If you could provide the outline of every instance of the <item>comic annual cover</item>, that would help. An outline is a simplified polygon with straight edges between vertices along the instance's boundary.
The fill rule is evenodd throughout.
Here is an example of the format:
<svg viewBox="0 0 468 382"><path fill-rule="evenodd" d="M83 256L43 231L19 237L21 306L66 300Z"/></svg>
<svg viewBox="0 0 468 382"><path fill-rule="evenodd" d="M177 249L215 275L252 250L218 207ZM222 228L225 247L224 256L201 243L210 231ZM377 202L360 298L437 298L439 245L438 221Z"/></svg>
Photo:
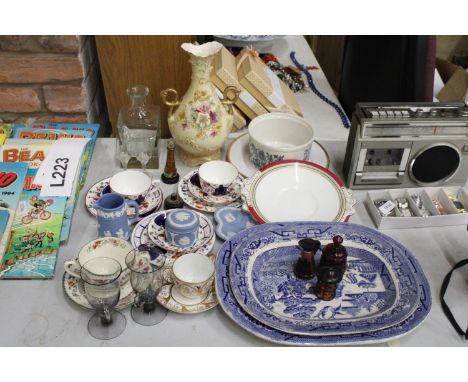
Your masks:
<svg viewBox="0 0 468 382"><path fill-rule="evenodd" d="M2 279L44 279L53 277L60 241L60 236L67 197L40 197L40 185L34 184L34 179L41 162L45 159L51 143L8 144L1 146L1 159L5 162L26 162L29 166L14 219L2 263L3 269L0 274Z"/></svg>

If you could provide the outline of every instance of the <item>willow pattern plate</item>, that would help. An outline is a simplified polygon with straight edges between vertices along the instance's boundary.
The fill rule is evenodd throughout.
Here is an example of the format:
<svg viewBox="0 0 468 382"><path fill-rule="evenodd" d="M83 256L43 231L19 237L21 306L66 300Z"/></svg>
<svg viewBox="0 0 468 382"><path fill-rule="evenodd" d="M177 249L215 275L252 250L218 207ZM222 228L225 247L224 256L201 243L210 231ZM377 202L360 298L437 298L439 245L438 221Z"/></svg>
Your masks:
<svg viewBox="0 0 468 382"><path fill-rule="evenodd" d="M233 252L244 238L245 232L252 234L262 231L264 226L255 226L237 235L223 244L218 254L215 266L216 272L215 282L217 296L221 307L230 318L240 326L254 335L265 340L280 344L308 346L318 345L322 346L339 345L362 345L389 341L404 336L419 326L427 316L431 308L432 303L429 285L425 276L417 261L409 252L405 252L406 260L411 266L411 272L415 279L420 292L417 308L408 318L390 327L378 330L345 335L311 336L297 335L283 332L265 325L246 313L241 307L234 296L230 284L230 275L229 266ZM268 229L288 235L288 231L282 231L286 224L268 224ZM394 245L401 248L400 244L393 240ZM297 224L311 224L307 222Z"/></svg>
<svg viewBox="0 0 468 382"><path fill-rule="evenodd" d="M288 333L307 335L351 334L367 331L373 331L394 325L410 316L418 305L419 295L416 279L412 273L403 248L397 247L379 232L353 224L336 225L332 223L321 223L313 222L308 224L285 223L280 234L274 230L270 231L268 227L255 234L250 234L239 244L231 259L230 272L232 289L237 300L245 311L266 325ZM297 279L294 274L294 266L299 257L300 249L298 245L299 238L308 237L318 239L324 245L331 242L332 237L339 233L344 239L344 244L348 252L348 266L342 281L338 285L336 296L332 301L322 301L315 296L314 290L316 281Z"/></svg>
<svg viewBox="0 0 468 382"><path fill-rule="evenodd" d="M145 196L143 202L139 203L139 214L142 216L146 214L151 211L159 209L162 203L163 199L163 194L161 188L157 184L153 182L148 192ZM92 207L102 195L103 192L109 185L110 178L106 178L101 180L92 186L88 191L85 197L85 205L87 209L90 214L96 217L98 212ZM130 218L135 214L129 210L131 210L130 208L127 212Z"/></svg>

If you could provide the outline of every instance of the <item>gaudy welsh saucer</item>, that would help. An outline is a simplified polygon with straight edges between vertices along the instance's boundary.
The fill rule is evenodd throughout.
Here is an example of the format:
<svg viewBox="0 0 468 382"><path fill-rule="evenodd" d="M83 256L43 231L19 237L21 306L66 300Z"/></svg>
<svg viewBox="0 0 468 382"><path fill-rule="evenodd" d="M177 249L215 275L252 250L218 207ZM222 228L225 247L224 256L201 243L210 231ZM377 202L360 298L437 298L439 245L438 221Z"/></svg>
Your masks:
<svg viewBox="0 0 468 382"><path fill-rule="evenodd" d="M154 210L158 210L161 205L163 200L163 194L161 189L156 183L152 183L152 184L148 192L145 196L143 201L139 203L139 209L140 217L145 214ZM89 213L93 215L93 216L97 216L96 210L91 206L101 197L102 193L109 189L109 184L110 178L106 178L101 180L92 186L88 191L85 197L85 205ZM127 213L131 217L134 215L130 208Z"/></svg>
<svg viewBox="0 0 468 382"><path fill-rule="evenodd" d="M183 177L179 182L178 187L178 191L179 195L186 204L194 209L199 210L203 212L214 213L220 206L209 203L202 199L198 198L191 193L188 187L188 183L190 182L190 178L198 171L194 170ZM233 203L229 204L230 206L235 207L240 207L243 203L239 199Z"/></svg>
<svg viewBox="0 0 468 382"><path fill-rule="evenodd" d="M136 224L132 232L131 239L131 243L134 248L138 248L142 245L145 245L149 247L158 247L151 240L147 232L147 228L151 220L155 218L159 215L164 213L164 211L160 211L152 214L144 218ZM216 240L216 236L213 234L211 240L206 244L197 249L194 253L199 253L204 255L208 255L212 249ZM166 259L176 258L182 255L183 253L179 251L177 252L172 252L168 251L166 254Z"/></svg>
<svg viewBox="0 0 468 382"><path fill-rule="evenodd" d="M239 208L229 207L224 207L217 210L214 215L214 219L216 223L215 231L219 238L223 240L228 240L236 234L241 231L257 224L250 214L246 212Z"/></svg>
<svg viewBox="0 0 468 382"><path fill-rule="evenodd" d="M167 214L171 210L163 211L150 221L148 225L147 230L150 240L159 247L167 251L185 253L192 252L209 243L214 235L214 227L210 220L205 215L198 213L200 224L199 228L198 239L192 246L185 248L180 248L168 242L165 237L165 233L164 220ZM163 214L164 211L166 214Z"/></svg>
<svg viewBox="0 0 468 382"><path fill-rule="evenodd" d="M199 179L198 173L193 174L190 179L188 183L188 187L193 196L214 205L220 206L224 206L234 202L239 199L241 195L242 185L242 180L239 176L235 180L227 189L226 194L222 195L210 195L206 193L201 189Z"/></svg>
<svg viewBox="0 0 468 382"><path fill-rule="evenodd" d="M177 294L173 287L172 272L172 265L175 259L171 259L166 262L163 272L164 276L164 284L158 295L157 299L160 304L167 309L177 313L186 314L194 314L204 312L217 306L219 303L216 296L216 292L214 283L206 298L202 301L197 303L182 303L176 300L173 296ZM211 254L209 256L213 262L215 259L215 255Z"/></svg>
<svg viewBox="0 0 468 382"><path fill-rule="evenodd" d="M63 288L65 293L71 301L86 309L92 310L92 308L85 296L84 291L84 285L82 280L75 277L65 272L63 278ZM132 287L130 282L126 282L121 288L120 297L119 301L115 308L119 310L123 309L129 306L134 302L135 294Z"/></svg>

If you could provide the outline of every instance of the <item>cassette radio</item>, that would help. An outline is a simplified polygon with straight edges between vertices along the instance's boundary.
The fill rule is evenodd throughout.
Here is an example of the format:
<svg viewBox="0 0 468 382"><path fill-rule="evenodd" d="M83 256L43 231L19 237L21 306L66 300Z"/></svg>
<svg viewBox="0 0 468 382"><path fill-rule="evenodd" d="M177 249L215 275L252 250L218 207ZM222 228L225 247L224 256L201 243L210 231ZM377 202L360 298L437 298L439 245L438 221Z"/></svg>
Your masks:
<svg viewBox="0 0 468 382"><path fill-rule="evenodd" d="M353 115L343 168L347 187L354 189L394 188L428 186L464 185L468 176L468 106L462 103L407 103L403 104L387 103L358 103Z"/></svg>

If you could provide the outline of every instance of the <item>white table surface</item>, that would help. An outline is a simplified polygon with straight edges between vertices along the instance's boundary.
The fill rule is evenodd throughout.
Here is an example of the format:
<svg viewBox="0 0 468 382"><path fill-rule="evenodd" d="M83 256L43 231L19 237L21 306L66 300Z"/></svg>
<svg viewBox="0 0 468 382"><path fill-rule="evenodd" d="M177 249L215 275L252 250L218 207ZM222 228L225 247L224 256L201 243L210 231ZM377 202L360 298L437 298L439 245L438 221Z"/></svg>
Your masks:
<svg viewBox="0 0 468 382"><path fill-rule="evenodd" d="M86 211L84 201L86 190L99 180L110 176L121 169L114 158L115 150L115 140L109 138L97 140L85 187L81 192L73 218L71 237L67 243L61 246L58 258L55 278L51 280L0 281L0 346L270 346L269 342L257 338L237 325L219 307L197 315L183 315L170 312L162 323L153 327L144 327L132 322L128 308L123 311L127 319L127 328L121 336L109 341L100 341L93 338L87 333L87 323L91 313L69 301L62 289L63 262L76 256L82 246L97 236L97 222ZM418 259L429 281L432 292L433 306L428 318L415 330L399 340L386 343L397 346L466 346L466 342L457 335L442 312L438 297L441 283L445 275L456 262L467 257L468 235L464 226L441 227L382 231L406 246ZM298 96L306 118L314 124L317 138L326 148L331 158L332 168L340 177L347 135L337 114L314 95L308 93ZM303 37L286 37L278 42L272 49L279 57L280 61L285 64L291 49L296 50L299 61L307 65L318 65ZM468 324L468 298L466 282L458 275L453 277L452 287L447 295L448 301L455 307L454 312L463 328ZM354 195L357 200L356 214L351 217L350 222L375 227L362 202L365 196L365 191L355 191ZM336 101L330 86L320 70L313 74L318 85L325 94ZM161 185L165 196L176 190L176 185ZM185 174L190 170L177 161L179 174ZM165 150L161 149L160 168L165 164ZM151 175L159 179L160 170L150 170ZM219 249L221 241L217 240L214 251Z"/></svg>

